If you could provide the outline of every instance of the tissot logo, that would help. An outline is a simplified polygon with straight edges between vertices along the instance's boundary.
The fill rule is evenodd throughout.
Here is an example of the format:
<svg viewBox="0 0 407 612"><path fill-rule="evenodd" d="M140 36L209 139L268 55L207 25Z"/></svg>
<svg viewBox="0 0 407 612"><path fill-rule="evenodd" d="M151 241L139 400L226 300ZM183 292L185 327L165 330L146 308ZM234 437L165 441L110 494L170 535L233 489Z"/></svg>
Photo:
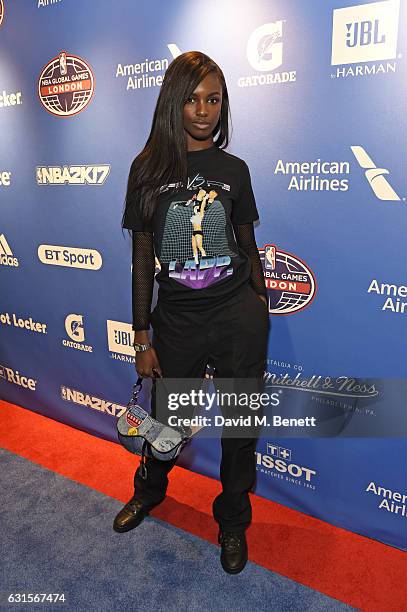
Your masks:
<svg viewBox="0 0 407 612"><path fill-rule="evenodd" d="M99 164L97 165L76 165L54 166L44 166L36 168L36 177L38 185L85 185L103 185L110 172L110 164Z"/></svg>
<svg viewBox="0 0 407 612"><path fill-rule="evenodd" d="M266 443L266 454L255 450L256 462L256 469L268 475L297 485L301 485L307 488L315 490L315 486L312 483L317 473L315 470L301 465L293 461L292 450L272 443Z"/></svg>
<svg viewBox="0 0 407 612"><path fill-rule="evenodd" d="M381 200L390 201L400 201L401 198L398 195L394 190L385 176L389 174L389 170L382 168L378 168L369 156L363 147L359 146L351 146L351 149L357 160L361 168L365 169L365 176L376 197Z"/></svg>

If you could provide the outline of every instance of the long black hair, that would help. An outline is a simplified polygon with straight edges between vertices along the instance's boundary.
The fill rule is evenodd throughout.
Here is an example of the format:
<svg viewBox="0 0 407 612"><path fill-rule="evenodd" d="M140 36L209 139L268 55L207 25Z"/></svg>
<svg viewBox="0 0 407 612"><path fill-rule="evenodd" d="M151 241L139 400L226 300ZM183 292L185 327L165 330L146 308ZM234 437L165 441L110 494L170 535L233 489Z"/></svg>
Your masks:
<svg viewBox="0 0 407 612"><path fill-rule="evenodd" d="M148 223L152 218L156 208L160 187L174 182L180 184L173 189L175 193L187 179L187 142L183 126L183 107L189 97L200 82L210 73L215 73L219 78L222 89L222 102L219 120L212 133L214 137L214 145L223 149L229 145L229 127L230 113L228 93L224 76L219 66L206 54L196 51L189 51L180 55L172 61L166 71L155 108L151 130L144 148L135 158L130 166L122 223L123 227L126 208L134 206L137 201L144 222Z"/></svg>

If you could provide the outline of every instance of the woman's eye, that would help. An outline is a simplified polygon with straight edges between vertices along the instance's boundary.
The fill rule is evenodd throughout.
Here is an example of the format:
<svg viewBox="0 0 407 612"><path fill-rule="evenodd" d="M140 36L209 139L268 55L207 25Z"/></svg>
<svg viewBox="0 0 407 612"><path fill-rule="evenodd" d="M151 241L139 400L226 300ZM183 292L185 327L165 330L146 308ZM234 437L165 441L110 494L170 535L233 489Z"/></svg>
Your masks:
<svg viewBox="0 0 407 612"><path fill-rule="evenodd" d="M217 104L220 100L217 98L212 98L208 100L213 104ZM186 101L188 103L193 103L195 100L194 96L190 96Z"/></svg>

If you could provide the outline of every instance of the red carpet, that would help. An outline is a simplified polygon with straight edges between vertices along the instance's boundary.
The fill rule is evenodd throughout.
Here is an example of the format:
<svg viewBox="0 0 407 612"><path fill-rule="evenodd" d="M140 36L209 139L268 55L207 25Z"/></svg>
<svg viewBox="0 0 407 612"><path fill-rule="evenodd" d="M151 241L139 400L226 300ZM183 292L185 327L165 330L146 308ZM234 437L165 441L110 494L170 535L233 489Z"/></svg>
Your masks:
<svg viewBox="0 0 407 612"><path fill-rule="evenodd" d="M406 553L347 531L252 494L253 522L247 534L250 560L264 567L365 611L386 612L407 610ZM125 503L131 497L133 474L139 460L117 444L101 439L25 409L0 400L0 444L4 448L68 478L88 486ZM200 475L176 466L171 473L167 499L150 514L216 544L217 529L211 513L212 500L220 490L220 483L216 480Z"/></svg>

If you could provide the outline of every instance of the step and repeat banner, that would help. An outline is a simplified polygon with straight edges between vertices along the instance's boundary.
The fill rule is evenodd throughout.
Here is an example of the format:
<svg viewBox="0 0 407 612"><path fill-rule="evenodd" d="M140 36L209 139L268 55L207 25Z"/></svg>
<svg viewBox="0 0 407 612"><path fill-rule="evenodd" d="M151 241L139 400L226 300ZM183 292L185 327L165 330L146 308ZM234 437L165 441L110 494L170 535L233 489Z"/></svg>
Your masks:
<svg viewBox="0 0 407 612"><path fill-rule="evenodd" d="M224 71L229 91L233 129L229 151L248 162L260 217L255 231L267 286L271 327L266 380L280 397L281 416L317 418L320 428L270 427L260 437L256 450L257 494L361 534L407 550L406 344L407 283L404 247L407 216L405 163L407 70L406 55L407 1L391 0L361 3L350 0L257 0L253 2L121 1L93 0L0 0L0 398L115 442L116 424L130 397L135 378L131 308L131 238L120 226L130 163L146 142L163 74L174 57L188 50L201 50L213 58ZM219 478L220 442L198 437L183 451L178 464L212 477ZM147 380L140 400L148 407L151 382Z"/></svg>

